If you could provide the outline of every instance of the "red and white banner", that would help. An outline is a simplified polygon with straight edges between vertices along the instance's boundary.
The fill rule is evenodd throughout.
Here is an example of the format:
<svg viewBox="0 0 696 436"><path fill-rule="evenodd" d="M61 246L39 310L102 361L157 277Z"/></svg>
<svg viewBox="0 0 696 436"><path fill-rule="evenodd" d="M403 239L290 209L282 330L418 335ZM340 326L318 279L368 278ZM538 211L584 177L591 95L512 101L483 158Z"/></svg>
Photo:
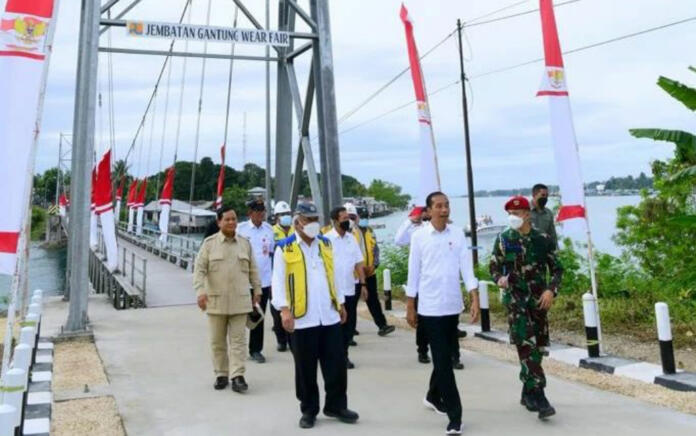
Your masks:
<svg viewBox="0 0 696 436"><path fill-rule="evenodd" d="M420 131L420 200L416 202L423 205L428 194L440 190L440 181L436 148L425 84L413 31L413 22L406 8L402 3L400 17L405 27L406 37L411 74L413 81L416 98Z"/></svg>
<svg viewBox="0 0 696 436"><path fill-rule="evenodd" d="M97 178L97 169L95 166L92 171L91 197L90 216L90 228L89 239L90 247L95 250L98 248L98 218L96 210L96 200Z"/></svg>
<svg viewBox="0 0 696 436"><path fill-rule="evenodd" d="M65 194L61 194L59 198L59 213L61 217L65 219L67 216L67 212L68 202L67 198Z"/></svg>
<svg viewBox="0 0 696 436"><path fill-rule="evenodd" d="M107 266L110 271L115 271L118 266L118 253L112 197L111 166L111 150L108 150L104 155L98 165L95 198L95 210L100 220L107 260Z"/></svg>
<svg viewBox="0 0 696 436"><path fill-rule="evenodd" d="M128 215L127 228L127 232L132 233L134 224L135 208L137 193L138 179L133 179L130 185L128 192L127 201Z"/></svg>
<svg viewBox="0 0 696 436"><path fill-rule="evenodd" d="M217 184L217 195L215 203L215 209L218 210L222 207L222 199L224 188L225 166L225 144L221 148L221 166L219 172Z"/></svg>
<svg viewBox="0 0 696 436"><path fill-rule="evenodd" d="M173 165L167 171L167 173L163 187L159 203L161 208L158 225L159 225L160 235L160 241L166 244L169 227L169 222L173 191L173 186L175 169Z"/></svg>
<svg viewBox="0 0 696 436"><path fill-rule="evenodd" d="M135 206L137 210L136 215L136 235L141 236L143 231L144 206L145 204L147 184L147 178L144 178L139 188Z"/></svg>
<svg viewBox="0 0 696 436"><path fill-rule="evenodd" d="M45 86L44 79L47 66L46 58L50 50L49 29L55 25L53 0L7 0L5 10L0 12L0 94L3 103L0 107L0 163L0 209L4 211L0 215L0 274L15 274L19 239L28 208L35 142L39 132L38 120L41 95Z"/></svg>
<svg viewBox="0 0 696 436"><path fill-rule="evenodd" d="M556 165L562 203L557 218L557 222L575 218L585 218L585 209L584 186L582 179L579 155L567 87L566 77L554 13L552 0L540 0L540 6L544 44L546 67L541 86L537 96L547 96L549 100L551 120L551 127Z"/></svg>
<svg viewBox="0 0 696 436"><path fill-rule="evenodd" d="M116 200L115 209L114 213L116 221L119 222L120 220L120 214L124 187L125 183L125 175L121 175L120 182L116 194L115 198Z"/></svg>

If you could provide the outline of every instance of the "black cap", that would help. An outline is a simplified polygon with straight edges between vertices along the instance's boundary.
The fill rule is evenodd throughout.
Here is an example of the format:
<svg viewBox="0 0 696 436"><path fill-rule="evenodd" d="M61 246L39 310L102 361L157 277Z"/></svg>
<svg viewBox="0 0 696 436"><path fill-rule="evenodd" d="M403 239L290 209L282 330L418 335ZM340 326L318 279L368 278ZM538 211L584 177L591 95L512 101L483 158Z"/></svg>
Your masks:
<svg viewBox="0 0 696 436"><path fill-rule="evenodd" d="M297 205L295 210L295 214L304 216L310 218L319 217L319 213L317 208L315 204L310 202L302 202Z"/></svg>
<svg viewBox="0 0 696 436"><path fill-rule="evenodd" d="M246 204L249 209L253 211L265 211L265 204L263 200L263 199L258 198L260 199L254 199L247 202Z"/></svg>

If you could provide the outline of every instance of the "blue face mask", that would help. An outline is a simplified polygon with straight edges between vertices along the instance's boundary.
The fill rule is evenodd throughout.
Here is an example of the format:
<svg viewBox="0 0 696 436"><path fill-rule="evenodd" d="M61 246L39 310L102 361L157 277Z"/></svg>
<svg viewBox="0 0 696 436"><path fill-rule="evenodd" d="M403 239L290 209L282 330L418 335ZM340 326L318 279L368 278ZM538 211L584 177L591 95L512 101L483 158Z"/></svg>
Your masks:
<svg viewBox="0 0 696 436"><path fill-rule="evenodd" d="M367 227L369 223L368 219L364 218L361 218L359 221L359 226L365 228L363 227Z"/></svg>
<svg viewBox="0 0 696 436"><path fill-rule="evenodd" d="M292 222L292 217L288 215L285 215L281 216L279 221L280 225L284 227L288 227L291 226Z"/></svg>

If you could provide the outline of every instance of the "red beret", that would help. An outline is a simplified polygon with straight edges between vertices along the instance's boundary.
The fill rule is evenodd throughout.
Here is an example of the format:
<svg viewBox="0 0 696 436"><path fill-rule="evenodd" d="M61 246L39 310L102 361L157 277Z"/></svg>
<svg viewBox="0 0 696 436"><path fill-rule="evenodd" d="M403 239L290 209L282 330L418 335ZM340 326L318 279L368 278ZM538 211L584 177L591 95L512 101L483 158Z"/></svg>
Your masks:
<svg viewBox="0 0 696 436"><path fill-rule="evenodd" d="M514 196L508 200L505 204L504 208L506 211L513 210L522 210L520 209L530 210L530 204L527 198L523 196Z"/></svg>
<svg viewBox="0 0 696 436"><path fill-rule="evenodd" d="M423 212L425 208L421 206L415 206L411 211L408 216L411 217L416 217L420 216Z"/></svg>

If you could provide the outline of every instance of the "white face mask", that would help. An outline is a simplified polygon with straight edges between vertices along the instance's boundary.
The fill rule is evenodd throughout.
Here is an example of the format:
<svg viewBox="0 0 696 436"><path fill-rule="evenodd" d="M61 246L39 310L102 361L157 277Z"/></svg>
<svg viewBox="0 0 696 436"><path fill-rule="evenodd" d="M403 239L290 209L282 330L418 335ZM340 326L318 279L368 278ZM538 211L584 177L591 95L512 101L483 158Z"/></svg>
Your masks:
<svg viewBox="0 0 696 436"><path fill-rule="evenodd" d="M305 225L304 225L302 230L304 234L308 237L313 239L319 235L320 231L321 228L319 223L317 222L312 222Z"/></svg>
<svg viewBox="0 0 696 436"><path fill-rule="evenodd" d="M510 227L513 229L517 230L521 228L524 223L524 219L515 215L510 214L508 217Z"/></svg>

